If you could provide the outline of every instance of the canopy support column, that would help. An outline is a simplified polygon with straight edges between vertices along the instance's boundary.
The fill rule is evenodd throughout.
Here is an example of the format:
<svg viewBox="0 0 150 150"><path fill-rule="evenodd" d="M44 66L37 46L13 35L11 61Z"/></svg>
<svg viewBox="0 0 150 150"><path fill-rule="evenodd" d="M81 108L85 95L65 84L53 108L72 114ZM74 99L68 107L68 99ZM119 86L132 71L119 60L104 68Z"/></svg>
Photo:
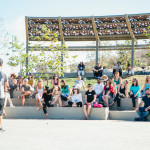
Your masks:
<svg viewBox="0 0 150 150"><path fill-rule="evenodd" d="M132 38L132 44L131 57L131 67L134 67L134 38Z"/></svg>
<svg viewBox="0 0 150 150"><path fill-rule="evenodd" d="M96 40L96 66L98 62L98 56L99 44L98 40Z"/></svg>

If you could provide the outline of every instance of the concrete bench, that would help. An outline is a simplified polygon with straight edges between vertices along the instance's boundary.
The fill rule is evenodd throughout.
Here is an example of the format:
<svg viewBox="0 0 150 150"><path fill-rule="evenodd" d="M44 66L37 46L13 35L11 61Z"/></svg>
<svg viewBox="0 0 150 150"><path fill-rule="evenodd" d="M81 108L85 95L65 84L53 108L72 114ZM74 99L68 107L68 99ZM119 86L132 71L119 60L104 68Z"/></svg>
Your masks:
<svg viewBox="0 0 150 150"><path fill-rule="evenodd" d="M109 111L109 119L114 120L123 120L130 121L134 121L134 118L138 118L140 116L137 114L138 113L134 111L134 110L132 111ZM150 115L147 117L148 121L150 121Z"/></svg>
<svg viewBox="0 0 150 150"><path fill-rule="evenodd" d="M122 98L121 101L120 110L133 110L133 108L132 99L130 98ZM117 110L117 103L116 101L114 105L110 107L110 110ZM137 98L136 101L136 106L139 106L137 105L141 102L141 98ZM113 99L111 99L110 98L109 103L112 103Z"/></svg>
<svg viewBox="0 0 150 150"><path fill-rule="evenodd" d="M5 109L7 116L3 118L10 119L45 119L45 114L44 116L43 110L37 111L37 107L17 107L13 108L7 107ZM48 109L48 113L49 119L69 119L80 120L84 118L83 108L73 107L52 107ZM91 121L92 120L107 120L109 115L109 108L92 108L90 116Z"/></svg>

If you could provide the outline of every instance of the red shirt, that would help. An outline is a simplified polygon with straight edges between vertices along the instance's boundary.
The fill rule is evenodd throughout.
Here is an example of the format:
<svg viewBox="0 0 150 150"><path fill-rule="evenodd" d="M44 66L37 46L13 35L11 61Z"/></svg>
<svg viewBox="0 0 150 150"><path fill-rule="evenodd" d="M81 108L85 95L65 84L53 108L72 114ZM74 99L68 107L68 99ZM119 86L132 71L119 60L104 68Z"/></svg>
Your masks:
<svg viewBox="0 0 150 150"><path fill-rule="evenodd" d="M112 85L109 86L109 90L114 96L114 90ZM104 87L104 92L106 88L106 84Z"/></svg>

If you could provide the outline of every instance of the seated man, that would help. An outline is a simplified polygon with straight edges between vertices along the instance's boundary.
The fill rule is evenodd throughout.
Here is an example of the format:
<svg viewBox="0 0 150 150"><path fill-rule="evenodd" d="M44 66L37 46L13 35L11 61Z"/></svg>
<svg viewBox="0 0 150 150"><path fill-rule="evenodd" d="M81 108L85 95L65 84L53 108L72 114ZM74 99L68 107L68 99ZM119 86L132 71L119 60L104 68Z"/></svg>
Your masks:
<svg viewBox="0 0 150 150"><path fill-rule="evenodd" d="M32 90L31 86L28 84L28 79L24 79L24 83L21 87L22 95L21 96L22 102L22 106L24 106L25 102L25 98L29 98L30 94L31 94Z"/></svg>
<svg viewBox="0 0 150 150"><path fill-rule="evenodd" d="M126 71L126 73L130 75L134 75L134 70L132 66L131 68L131 64L128 64Z"/></svg>
<svg viewBox="0 0 150 150"><path fill-rule="evenodd" d="M83 62L79 62L81 63L79 64L77 69L78 77L79 75L84 76L85 74L85 64L84 66Z"/></svg>
<svg viewBox="0 0 150 150"><path fill-rule="evenodd" d="M78 87L78 88L80 91L82 87L85 92L85 87L84 82L85 81L81 80L81 76L79 74L78 78L79 79L75 81L75 83L74 87Z"/></svg>
<svg viewBox="0 0 150 150"><path fill-rule="evenodd" d="M113 76L117 70L118 73L119 71L119 76L122 76L122 69L121 62L119 60L117 63L117 66L114 66L113 69Z"/></svg>
<svg viewBox="0 0 150 150"><path fill-rule="evenodd" d="M99 98L99 101L102 102L102 95L104 87L104 85L101 78L99 77L97 80L97 84L94 85L93 89L96 93L96 97Z"/></svg>
<svg viewBox="0 0 150 150"><path fill-rule="evenodd" d="M99 61L93 70L93 73L95 78L101 77L103 73L103 68L100 64Z"/></svg>
<svg viewBox="0 0 150 150"><path fill-rule="evenodd" d="M135 121L147 121L147 118L145 118L149 115L150 105L150 88L146 90L146 96L142 98L142 101L141 102L135 110L138 114L140 117L139 118L135 118ZM143 103L144 103L144 107L141 107Z"/></svg>
<svg viewBox="0 0 150 150"><path fill-rule="evenodd" d="M10 98L13 98L13 93L14 91L17 87L17 80L15 79L16 75L15 74L11 74L11 75L8 79L8 81L10 89Z"/></svg>

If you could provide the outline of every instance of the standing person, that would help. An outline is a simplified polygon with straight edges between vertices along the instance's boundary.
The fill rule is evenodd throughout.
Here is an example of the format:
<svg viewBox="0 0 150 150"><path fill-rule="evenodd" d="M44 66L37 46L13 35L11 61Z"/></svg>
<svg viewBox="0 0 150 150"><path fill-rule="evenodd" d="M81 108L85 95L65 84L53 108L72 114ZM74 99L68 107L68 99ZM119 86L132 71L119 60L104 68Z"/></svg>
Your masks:
<svg viewBox="0 0 150 150"><path fill-rule="evenodd" d="M81 80L81 76L79 74L77 81L76 79L74 87L78 87L78 88L80 91L82 87L85 92L85 87L84 82L85 81Z"/></svg>
<svg viewBox="0 0 150 150"><path fill-rule="evenodd" d="M2 129L2 118L4 105L5 97L5 92L4 94L5 89L5 87L6 89L8 85L7 80L7 76L6 75L2 70L3 61L0 57L0 132L1 132L5 131Z"/></svg>
<svg viewBox="0 0 150 150"><path fill-rule="evenodd" d="M110 106L114 105L114 104L117 100L117 107L119 111L120 109L120 104L121 98L123 98L128 97L127 90L128 86L128 82L126 79L123 84L121 84L120 88L119 88L116 96L113 102L112 101L112 105L111 103Z"/></svg>
<svg viewBox="0 0 150 150"><path fill-rule="evenodd" d="M85 64L84 66L83 62L79 62L81 63L79 64L77 69L78 77L79 75L84 76L85 74Z"/></svg>
<svg viewBox="0 0 150 150"><path fill-rule="evenodd" d="M100 64L99 61L93 70L93 73L95 78L101 77L103 73L103 68Z"/></svg>
<svg viewBox="0 0 150 150"><path fill-rule="evenodd" d="M73 89L72 96L72 100L68 102L68 106L71 107L73 106L82 107L82 96L78 88L79 87L74 87Z"/></svg>
<svg viewBox="0 0 150 150"><path fill-rule="evenodd" d="M136 102L136 98L139 97L140 97L140 85L138 85L138 81L135 77L132 81L132 85L130 87L129 98L132 98L133 108L134 110L135 108Z"/></svg>
<svg viewBox="0 0 150 150"><path fill-rule="evenodd" d="M114 92L113 86L111 84L111 80L109 79L106 81L106 85L104 87L103 94L102 98L104 102L105 102L107 107L109 107L109 101L108 101L111 97L112 99L115 93Z"/></svg>
<svg viewBox="0 0 150 150"><path fill-rule="evenodd" d="M119 76L119 72L116 71L114 77L112 78L112 82L115 88L114 89L115 95L117 93L118 89L119 89L122 82L122 78Z"/></svg>
<svg viewBox="0 0 150 150"><path fill-rule="evenodd" d="M34 77L32 73L29 73L28 78L28 83L32 88L34 91L34 86L35 82Z"/></svg>
<svg viewBox="0 0 150 150"><path fill-rule="evenodd" d="M61 80L61 89L62 89L61 93L56 96L56 98L54 102L54 104L58 101L61 108L62 106L62 100L65 101L69 100L71 96L71 90L69 86L69 84L68 86L64 80Z"/></svg>
<svg viewBox="0 0 150 150"><path fill-rule="evenodd" d="M8 81L10 89L10 97L13 98L13 93L14 91L17 87L17 80L15 79L16 75L15 74L11 74L11 75L8 79Z"/></svg>
<svg viewBox="0 0 150 150"><path fill-rule="evenodd" d="M147 121L147 118L145 118L149 115L150 107L150 89L149 87L146 91L146 96L143 97L141 102L135 110L138 114L140 117L139 118L135 118L135 121ZM144 103L144 107L141 107L143 103Z"/></svg>
<svg viewBox="0 0 150 150"><path fill-rule="evenodd" d="M22 94L19 98L21 97L22 102L22 106L24 106L25 102L25 98L29 98L30 94L31 94L32 90L31 86L28 84L28 79L24 79L24 83L21 88Z"/></svg>
<svg viewBox="0 0 150 150"><path fill-rule="evenodd" d="M52 95L57 95L59 90L60 90L60 82L59 78L56 74L53 76L52 85Z"/></svg>
<svg viewBox="0 0 150 150"><path fill-rule="evenodd" d="M143 95L146 95L146 91L149 87L150 89L150 76L147 76L145 82L145 84L143 90Z"/></svg>
<svg viewBox="0 0 150 150"><path fill-rule="evenodd" d="M39 79L36 87L35 87L36 101L36 106L37 108L39 102L40 106L42 106L42 95L43 97L44 88L42 79Z"/></svg>
<svg viewBox="0 0 150 150"><path fill-rule="evenodd" d="M113 67L113 73L114 75L116 71L119 72L119 75L122 76L122 68L121 63L122 62L118 61L116 66Z"/></svg>
<svg viewBox="0 0 150 150"><path fill-rule="evenodd" d="M85 116L85 120L88 120L89 118L90 113L92 108L92 104L95 102L96 98L96 94L94 90L92 90L92 85L90 84L88 84L88 91L86 91L85 96L85 105L84 103L83 109Z"/></svg>
<svg viewBox="0 0 150 150"><path fill-rule="evenodd" d="M102 97L104 86L104 85L101 78L99 77L97 80L97 84L94 85L93 89L96 93L96 97L99 98L99 101L102 102Z"/></svg>

